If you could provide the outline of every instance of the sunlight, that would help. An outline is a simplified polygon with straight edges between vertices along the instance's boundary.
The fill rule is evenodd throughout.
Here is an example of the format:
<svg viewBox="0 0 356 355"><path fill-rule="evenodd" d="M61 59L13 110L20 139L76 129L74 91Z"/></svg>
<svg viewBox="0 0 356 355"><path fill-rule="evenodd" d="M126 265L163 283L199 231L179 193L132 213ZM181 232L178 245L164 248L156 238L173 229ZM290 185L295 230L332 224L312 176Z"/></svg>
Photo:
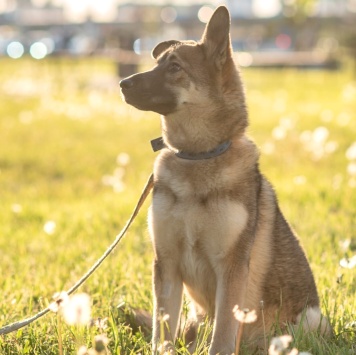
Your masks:
<svg viewBox="0 0 356 355"><path fill-rule="evenodd" d="M273 17L279 14L281 10L281 4L279 0L254 0L253 3L253 13L258 17L264 18Z"/></svg>

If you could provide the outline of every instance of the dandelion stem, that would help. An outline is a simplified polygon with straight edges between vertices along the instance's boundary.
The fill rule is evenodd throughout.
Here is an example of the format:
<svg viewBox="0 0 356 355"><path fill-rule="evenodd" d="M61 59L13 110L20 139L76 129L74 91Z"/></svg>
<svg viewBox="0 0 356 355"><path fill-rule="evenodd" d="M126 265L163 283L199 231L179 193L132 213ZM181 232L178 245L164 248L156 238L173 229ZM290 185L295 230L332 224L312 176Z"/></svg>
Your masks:
<svg viewBox="0 0 356 355"><path fill-rule="evenodd" d="M58 339L59 355L63 355L63 351L62 336L62 328L61 317L59 313L57 311L57 329Z"/></svg>
<svg viewBox="0 0 356 355"><path fill-rule="evenodd" d="M235 355L238 355L239 353L240 345L242 337L243 329L243 322L239 322L239 326L236 338L235 349Z"/></svg>
<svg viewBox="0 0 356 355"><path fill-rule="evenodd" d="M264 302L262 299L260 302L262 318L263 328L264 344L264 348L266 352L267 350L267 344L266 329L265 325L264 308Z"/></svg>

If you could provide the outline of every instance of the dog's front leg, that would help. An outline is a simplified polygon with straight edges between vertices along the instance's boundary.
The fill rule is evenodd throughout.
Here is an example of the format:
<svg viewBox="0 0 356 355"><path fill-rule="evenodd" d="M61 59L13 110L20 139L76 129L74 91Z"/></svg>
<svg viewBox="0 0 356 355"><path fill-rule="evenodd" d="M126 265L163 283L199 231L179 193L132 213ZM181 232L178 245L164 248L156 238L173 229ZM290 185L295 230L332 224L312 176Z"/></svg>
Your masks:
<svg viewBox="0 0 356 355"><path fill-rule="evenodd" d="M209 355L214 355L218 354L223 355L232 355L235 351L235 345L236 337L239 325L233 313L233 308L237 305L242 309L244 306L248 275L248 266L247 265L235 265L227 267L222 266L220 275L218 277L215 305L215 316L213 333L211 345L209 349Z"/></svg>
<svg viewBox="0 0 356 355"><path fill-rule="evenodd" d="M154 261L153 270L154 311L153 320L153 337L152 342L154 354L162 346L165 353L174 353L174 343L177 331L180 312L182 302L183 284L178 272L178 269L172 259L168 260L162 260L158 259ZM160 334L162 329L164 330L164 334Z"/></svg>

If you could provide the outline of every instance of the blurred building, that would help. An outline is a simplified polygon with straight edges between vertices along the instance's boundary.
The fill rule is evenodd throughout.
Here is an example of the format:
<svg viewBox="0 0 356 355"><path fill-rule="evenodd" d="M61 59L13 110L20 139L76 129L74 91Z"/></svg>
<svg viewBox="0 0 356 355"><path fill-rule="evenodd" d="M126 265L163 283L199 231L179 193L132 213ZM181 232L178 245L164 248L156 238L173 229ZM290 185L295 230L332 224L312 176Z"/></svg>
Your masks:
<svg viewBox="0 0 356 355"><path fill-rule="evenodd" d="M6 55L8 47L11 43L16 43L16 48L22 46L24 53L28 53L34 43L44 43L48 50L47 54L87 55L92 53L110 55L129 65L138 60L136 56L148 53L158 41L174 38L186 38L199 40L204 23L208 20L213 10L213 6L193 2L189 5L168 5L155 5L153 1L124 2L116 0L86 2L82 0L65 1L61 0L0 0L0 55ZM317 48L327 52L335 51L346 37L356 38L356 0L318 0L305 2L273 0L226 0L232 16L232 36L234 49L241 52L301 52L312 51ZM348 43L354 43L352 38Z"/></svg>

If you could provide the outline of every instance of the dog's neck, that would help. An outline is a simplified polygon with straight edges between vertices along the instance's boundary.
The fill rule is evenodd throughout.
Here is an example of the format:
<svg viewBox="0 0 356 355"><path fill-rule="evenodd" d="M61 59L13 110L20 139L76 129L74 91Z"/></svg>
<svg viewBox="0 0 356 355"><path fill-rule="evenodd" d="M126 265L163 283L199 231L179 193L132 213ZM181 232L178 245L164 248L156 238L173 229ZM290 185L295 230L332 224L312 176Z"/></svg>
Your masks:
<svg viewBox="0 0 356 355"><path fill-rule="evenodd" d="M195 109L194 115L192 109L182 110L179 112L171 114L167 116L162 116L162 134L165 145L174 151L183 152L190 155L198 155L205 153L217 151L227 142L234 140L235 138L244 134L246 126L246 120L241 120L235 116L234 112L226 112L222 109L210 113L205 110L204 114L199 115L200 111Z"/></svg>

